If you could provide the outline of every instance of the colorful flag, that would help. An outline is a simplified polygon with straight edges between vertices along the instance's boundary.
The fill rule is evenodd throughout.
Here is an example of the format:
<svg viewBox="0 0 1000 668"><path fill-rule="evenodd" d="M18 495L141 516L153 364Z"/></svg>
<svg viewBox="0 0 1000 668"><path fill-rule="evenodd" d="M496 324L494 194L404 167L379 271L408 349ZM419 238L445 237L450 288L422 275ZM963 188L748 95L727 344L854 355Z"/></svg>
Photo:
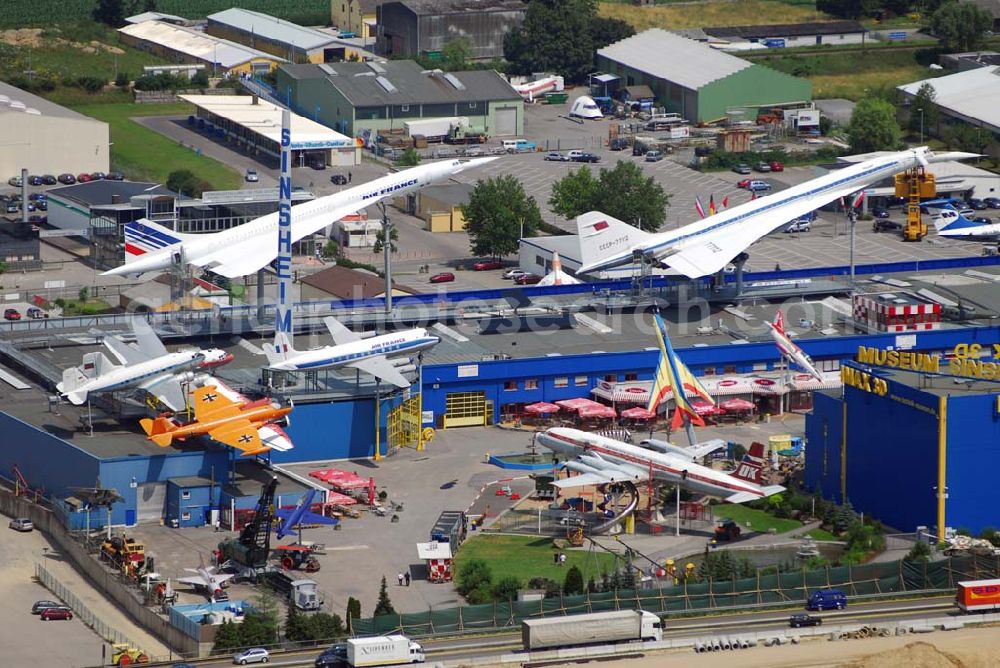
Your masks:
<svg viewBox="0 0 1000 668"><path fill-rule="evenodd" d="M715 215L716 211L716 209L714 201L714 194L710 195L710 200L708 212L710 216Z"/></svg>
<svg viewBox="0 0 1000 668"><path fill-rule="evenodd" d="M666 332L666 326L660 315L655 314L654 321L660 355L654 383L647 408L651 412L655 413L659 405L665 401L667 392L672 391L676 409L674 415L674 429L683 424L683 415L687 414L693 424L703 426L704 422L687 400L687 394L692 393L701 397L714 406L716 402L679 358L675 355Z"/></svg>
<svg viewBox="0 0 1000 668"><path fill-rule="evenodd" d="M756 198L757 200L757 195L756 191L752 191L751 194L751 201L754 201Z"/></svg>
<svg viewBox="0 0 1000 668"><path fill-rule="evenodd" d="M722 202L722 207L724 208L728 208L729 200L728 196L725 196Z"/></svg>
<svg viewBox="0 0 1000 668"><path fill-rule="evenodd" d="M702 204L696 195L695 202L695 207L697 212L702 219L706 217L706 215Z"/></svg>
<svg viewBox="0 0 1000 668"><path fill-rule="evenodd" d="M860 191L855 197L852 202L852 208L857 209L862 207L866 196L865 191Z"/></svg>

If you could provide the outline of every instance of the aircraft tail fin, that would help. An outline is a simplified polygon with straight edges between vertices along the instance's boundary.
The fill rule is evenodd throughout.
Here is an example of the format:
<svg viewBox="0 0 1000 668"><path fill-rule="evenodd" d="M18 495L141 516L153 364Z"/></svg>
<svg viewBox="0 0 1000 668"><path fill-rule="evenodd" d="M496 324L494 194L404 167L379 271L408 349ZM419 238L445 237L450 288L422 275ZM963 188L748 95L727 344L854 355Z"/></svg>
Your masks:
<svg viewBox="0 0 1000 668"><path fill-rule="evenodd" d="M144 218L139 220L127 223L124 227L125 247L125 261L126 265L141 258L147 253L178 244L185 240L189 235L175 232L163 226Z"/></svg>
<svg viewBox="0 0 1000 668"><path fill-rule="evenodd" d="M759 485L762 480L762 468L760 464L752 461L744 460L738 464L737 468L729 474L734 478Z"/></svg>
<svg viewBox="0 0 1000 668"><path fill-rule="evenodd" d="M74 405L79 405L85 402L88 393L75 391L80 387L84 385L90 378L84 374L80 367L72 367L64 370L62 377L62 382L57 384L57 389L60 393L65 395Z"/></svg>
<svg viewBox="0 0 1000 668"><path fill-rule="evenodd" d="M590 265L617 253L626 251L646 240L650 234L613 217L597 211L592 211L577 216L577 227L580 240L582 265Z"/></svg>
<svg viewBox="0 0 1000 668"><path fill-rule="evenodd" d="M274 366L286 360L290 353L296 353L293 345L287 333L276 331L273 344L269 346L264 346L264 351L270 365Z"/></svg>
<svg viewBox="0 0 1000 668"><path fill-rule="evenodd" d="M766 450L765 445L759 442L753 442L743 459L743 461L757 464L762 466L765 462L765 458Z"/></svg>
<svg viewBox="0 0 1000 668"><path fill-rule="evenodd" d="M968 219L957 210L949 200L933 200L921 204L933 212L932 219L935 229L939 234L957 231L980 226L982 224Z"/></svg>
<svg viewBox="0 0 1000 668"><path fill-rule="evenodd" d="M786 333L785 332L784 316L782 311L780 308L776 313L773 325L776 331L782 334Z"/></svg>
<svg viewBox="0 0 1000 668"><path fill-rule="evenodd" d="M152 441L161 447L166 447L172 444L173 436L172 432L177 428L171 421L164 417L158 417L154 419L147 418L140 420L140 424L147 435Z"/></svg>

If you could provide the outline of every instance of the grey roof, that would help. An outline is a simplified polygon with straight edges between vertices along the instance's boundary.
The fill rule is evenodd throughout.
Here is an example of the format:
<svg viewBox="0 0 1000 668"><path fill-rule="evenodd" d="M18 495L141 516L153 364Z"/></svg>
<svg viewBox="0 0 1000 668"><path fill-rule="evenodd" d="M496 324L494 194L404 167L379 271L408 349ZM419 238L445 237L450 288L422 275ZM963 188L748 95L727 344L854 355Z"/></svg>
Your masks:
<svg viewBox="0 0 1000 668"><path fill-rule="evenodd" d="M147 11L125 18L126 23L135 24L142 23L146 21L157 20L165 21L171 23L186 24L190 23L185 17L153 11Z"/></svg>
<svg viewBox="0 0 1000 668"><path fill-rule="evenodd" d="M710 83L751 67L750 62L722 52L696 41L682 37L662 29L650 29L598 50L598 55L649 75L672 82L689 89L696 90Z"/></svg>
<svg viewBox="0 0 1000 668"><path fill-rule="evenodd" d="M521 0L398 0L399 4L404 5L417 15L433 15L463 13L478 13L520 11L524 12L527 8L527 4Z"/></svg>
<svg viewBox="0 0 1000 668"><path fill-rule="evenodd" d="M231 8L208 16L208 21L227 25L259 36L275 42L287 44L301 50L311 50L337 41L332 35L310 28L304 27L266 14L238 8Z"/></svg>
<svg viewBox="0 0 1000 668"><path fill-rule="evenodd" d="M80 120L85 120L95 123L105 123L49 101L32 93L23 90L4 82L0 81L0 96L5 96L9 99L4 101L0 97L0 113L25 113L24 111L12 110L8 106L11 102L20 101L28 108L37 110L43 116L59 117Z"/></svg>
<svg viewBox="0 0 1000 668"><path fill-rule="evenodd" d="M219 481L214 482L209 478L198 476L183 476L179 477L169 478L168 481L180 487L184 488L203 487L211 485L211 484L220 485Z"/></svg>
<svg viewBox="0 0 1000 668"><path fill-rule="evenodd" d="M935 78L922 80L896 87L910 97L915 96L924 83L929 83L935 91L935 104L949 115L958 116L991 126L995 129L1000 127L1000 71L1000 67L984 67Z"/></svg>
<svg viewBox="0 0 1000 668"><path fill-rule="evenodd" d="M775 37L863 33L868 31L859 22L851 20L840 21L786 24L722 27L706 27L702 30L709 36L721 38L758 39Z"/></svg>
<svg viewBox="0 0 1000 668"><path fill-rule="evenodd" d="M232 68L257 59L263 59L285 63L285 59L236 42L220 38L192 28L159 21L147 21L142 23L127 25L118 31L135 39L163 46L179 53L210 63L216 63L225 68Z"/></svg>
<svg viewBox="0 0 1000 668"><path fill-rule="evenodd" d="M457 183L448 183L437 185L427 186L420 192L424 195L452 205L460 205L468 203L470 194L474 188L471 184Z"/></svg>
<svg viewBox="0 0 1000 668"><path fill-rule="evenodd" d="M87 206L112 205L112 195L120 196L121 203L128 203L130 198L140 195L175 195L172 191L159 184L127 181L97 180L53 189L49 191L49 195L70 199Z"/></svg>
<svg viewBox="0 0 1000 668"><path fill-rule="evenodd" d="M390 104L420 104L491 100L522 100L520 96L503 77L493 70L481 70L449 73L465 89L458 89L441 73L424 70L413 60L399 60L377 64L349 62L323 64L282 65L281 69L297 80L325 78L353 105L362 107ZM390 92L377 79L389 82L396 92Z"/></svg>

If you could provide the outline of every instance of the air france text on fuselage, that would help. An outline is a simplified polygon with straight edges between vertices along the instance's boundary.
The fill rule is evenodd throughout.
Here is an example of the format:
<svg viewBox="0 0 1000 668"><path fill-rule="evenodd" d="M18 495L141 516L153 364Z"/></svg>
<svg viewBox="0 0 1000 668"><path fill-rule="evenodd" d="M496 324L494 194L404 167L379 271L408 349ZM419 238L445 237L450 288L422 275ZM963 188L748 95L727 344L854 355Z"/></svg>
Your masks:
<svg viewBox="0 0 1000 668"><path fill-rule="evenodd" d="M381 189L372 193L365 195L362 199L369 199L375 197L379 197L389 193L416 185L420 179L415 178L407 181L392 185Z"/></svg>

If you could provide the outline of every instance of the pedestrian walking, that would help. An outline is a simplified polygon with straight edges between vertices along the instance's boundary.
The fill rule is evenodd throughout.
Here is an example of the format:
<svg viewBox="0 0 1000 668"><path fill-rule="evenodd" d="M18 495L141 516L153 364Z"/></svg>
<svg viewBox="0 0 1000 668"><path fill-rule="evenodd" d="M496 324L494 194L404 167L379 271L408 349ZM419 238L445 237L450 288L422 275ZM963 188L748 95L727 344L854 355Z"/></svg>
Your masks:
<svg viewBox="0 0 1000 668"><path fill-rule="evenodd" d="M560 566L564 566L566 561L566 557L565 553L560 553Z"/></svg>
<svg viewBox="0 0 1000 668"><path fill-rule="evenodd" d="M398 586L403 586L404 580L404 576L402 572L399 572L397 576L398 582Z"/></svg>
<svg viewBox="0 0 1000 668"><path fill-rule="evenodd" d="M560 559L560 557L559 552L555 552L554 554L553 552L553 561L554 565L559 565Z"/></svg>
<svg viewBox="0 0 1000 668"><path fill-rule="evenodd" d="M352 179L352 175L351 171L348 171L348 183L351 183Z"/></svg>
<svg viewBox="0 0 1000 668"><path fill-rule="evenodd" d="M405 572L405 584L408 588L409 587L411 582L411 576L409 572Z"/></svg>

